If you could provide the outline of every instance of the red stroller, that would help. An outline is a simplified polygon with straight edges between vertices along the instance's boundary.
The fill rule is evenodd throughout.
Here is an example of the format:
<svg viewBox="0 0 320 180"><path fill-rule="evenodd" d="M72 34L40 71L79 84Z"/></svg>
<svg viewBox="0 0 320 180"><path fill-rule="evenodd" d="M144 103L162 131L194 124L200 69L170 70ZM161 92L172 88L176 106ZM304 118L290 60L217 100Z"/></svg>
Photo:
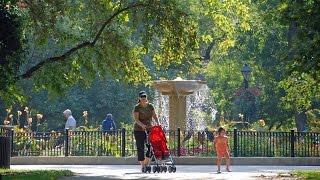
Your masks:
<svg viewBox="0 0 320 180"><path fill-rule="evenodd" d="M147 136L148 142L150 146L151 156L151 164L154 164L152 168L153 173L158 172L167 172L167 170L170 174L172 172L176 172L176 167L175 167L173 159L169 151L167 146L167 142L165 134L161 126L157 125L159 126L153 126L150 130L149 134L147 134ZM150 165L148 169L147 167L149 174L151 171Z"/></svg>

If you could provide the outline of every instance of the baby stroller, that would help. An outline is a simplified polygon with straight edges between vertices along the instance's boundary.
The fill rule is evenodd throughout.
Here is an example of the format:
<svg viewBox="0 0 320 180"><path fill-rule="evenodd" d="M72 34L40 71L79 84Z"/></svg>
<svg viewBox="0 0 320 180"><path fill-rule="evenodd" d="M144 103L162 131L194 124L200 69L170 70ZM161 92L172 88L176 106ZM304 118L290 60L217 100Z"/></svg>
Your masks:
<svg viewBox="0 0 320 180"><path fill-rule="evenodd" d="M167 170L170 174L171 172L175 173L176 171L176 167L175 167L173 159L169 151L167 146L167 142L165 134L161 126L157 125L159 126L153 126L150 130L149 135L147 132L147 144L150 145L151 161L150 165L146 167L146 171L150 173L151 171L151 165L153 165L152 168L153 173L167 172Z"/></svg>

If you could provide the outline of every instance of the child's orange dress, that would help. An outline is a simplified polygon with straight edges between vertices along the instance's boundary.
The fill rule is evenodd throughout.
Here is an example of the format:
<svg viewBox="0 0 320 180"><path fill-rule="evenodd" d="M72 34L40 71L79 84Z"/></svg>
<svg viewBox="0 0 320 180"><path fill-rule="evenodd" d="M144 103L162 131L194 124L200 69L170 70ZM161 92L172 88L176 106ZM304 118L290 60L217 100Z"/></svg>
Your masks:
<svg viewBox="0 0 320 180"><path fill-rule="evenodd" d="M229 155L228 142L228 140L226 136L217 136L214 141L215 141L215 146L217 154L217 156L221 157Z"/></svg>

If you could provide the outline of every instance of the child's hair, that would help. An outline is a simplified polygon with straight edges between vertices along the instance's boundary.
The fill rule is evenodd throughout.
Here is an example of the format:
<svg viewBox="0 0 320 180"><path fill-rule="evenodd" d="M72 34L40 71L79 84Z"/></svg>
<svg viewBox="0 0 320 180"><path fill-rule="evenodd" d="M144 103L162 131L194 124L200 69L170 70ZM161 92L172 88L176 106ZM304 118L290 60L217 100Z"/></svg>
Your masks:
<svg viewBox="0 0 320 180"><path fill-rule="evenodd" d="M222 131L226 131L225 130L223 127L219 127L218 129L218 133L219 135Z"/></svg>

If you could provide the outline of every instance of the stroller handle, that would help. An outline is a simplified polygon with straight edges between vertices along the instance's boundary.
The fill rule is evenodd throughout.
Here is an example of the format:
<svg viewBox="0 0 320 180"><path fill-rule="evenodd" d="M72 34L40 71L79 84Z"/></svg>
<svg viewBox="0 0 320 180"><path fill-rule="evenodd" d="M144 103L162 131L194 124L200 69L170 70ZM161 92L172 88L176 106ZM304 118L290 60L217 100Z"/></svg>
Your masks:
<svg viewBox="0 0 320 180"><path fill-rule="evenodd" d="M146 134L147 136L149 131L150 132L152 128L159 127L163 130L162 126L158 124L156 124L158 125L150 126L146 129L144 130Z"/></svg>

